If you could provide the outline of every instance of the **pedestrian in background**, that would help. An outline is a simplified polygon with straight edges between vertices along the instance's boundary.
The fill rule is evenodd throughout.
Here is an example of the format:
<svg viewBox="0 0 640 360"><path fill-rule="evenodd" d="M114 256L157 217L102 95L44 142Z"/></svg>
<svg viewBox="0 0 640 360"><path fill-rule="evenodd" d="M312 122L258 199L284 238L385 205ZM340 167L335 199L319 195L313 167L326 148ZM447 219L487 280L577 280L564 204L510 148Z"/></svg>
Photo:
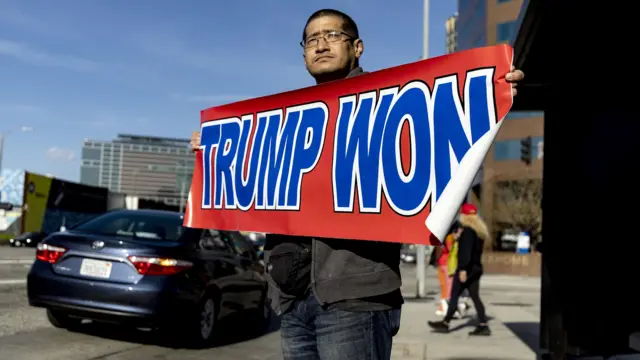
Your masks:
<svg viewBox="0 0 640 360"><path fill-rule="evenodd" d="M447 312L452 282L452 278L449 273L449 258L451 254L450 252L454 245L454 233L457 229L458 225L456 221L449 230L442 247L435 247L432 253L433 260L431 261L437 270L440 287L440 302L436 311L436 316L444 316Z"/></svg>
<svg viewBox="0 0 640 360"><path fill-rule="evenodd" d="M467 289L473 302L477 313L478 323L474 330L468 335L491 335L488 325L484 305L480 297L480 280L483 273L483 268L481 260L485 242L489 240L489 236L487 226L477 213L477 208L472 204L463 204L459 220L461 226L456 233L458 240L458 260L456 273L453 279L451 294L448 311L443 321L428 322L429 326L437 332L448 332L450 323L457 309L459 298L463 290Z"/></svg>
<svg viewBox="0 0 640 360"><path fill-rule="evenodd" d="M448 257L447 270L448 275L451 286L452 286L453 280L456 275L458 264L458 243L461 228L460 224L457 220L450 230L452 243L450 248L450 252ZM465 317L470 307L469 302L468 290L464 289L460 295L458 302L457 309L454 314L453 318L457 319ZM447 299L447 306L450 302L451 292L451 287L449 290L449 296ZM447 308L442 316L446 314L449 308Z"/></svg>

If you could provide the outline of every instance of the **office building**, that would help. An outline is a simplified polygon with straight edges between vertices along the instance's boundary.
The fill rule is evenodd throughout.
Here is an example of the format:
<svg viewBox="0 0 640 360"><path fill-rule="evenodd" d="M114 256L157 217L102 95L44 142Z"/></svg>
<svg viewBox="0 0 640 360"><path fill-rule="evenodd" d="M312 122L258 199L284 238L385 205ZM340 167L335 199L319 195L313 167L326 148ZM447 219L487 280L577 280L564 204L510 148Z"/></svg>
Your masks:
<svg viewBox="0 0 640 360"><path fill-rule="evenodd" d="M105 187L111 191L137 196L141 199L161 202L173 206L178 206L185 201L189 190L195 157L189 149L189 139L180 139L122 134L112 141L85 140L82 149L82 160L80 180L83 184Z"/></svg>
<svg viewBox="0 0 640 360"><path fill-rule="evenodd" d="M445 24L446 36L446 55L457 51L457 31L456 27L457 19L458 14L457 13L447 19Z"/></svg>
<svg viewBox="0 0 640 360"><path fill-rule="evenodd" d="M481 211L494 235L516 227L527 227L516 223L541 221L540 210L535 198L541 190L534 188L541 185L542 172L543 112L510 112L484 162L480 173L481 185L474 188L474 200L479 203ZM523 0L459 0L458 15L455 22L457 37L457 51L478 47L506 43L513 45L519 26L519 17ZM521 140L531 137L531 154L532 160L529 166L521 160Z"/></svg>

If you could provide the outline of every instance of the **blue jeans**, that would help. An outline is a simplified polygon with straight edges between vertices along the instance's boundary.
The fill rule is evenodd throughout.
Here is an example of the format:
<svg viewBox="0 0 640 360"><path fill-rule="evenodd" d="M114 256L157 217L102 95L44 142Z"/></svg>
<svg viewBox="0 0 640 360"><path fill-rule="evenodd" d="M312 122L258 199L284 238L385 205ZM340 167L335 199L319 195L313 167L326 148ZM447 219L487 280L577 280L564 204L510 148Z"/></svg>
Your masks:
<svg viewBox="0 0 640 360"><path fill-rule="evenodd" d="M345 311L333 308L326 310L321 307L314 295L310 294L306 299L297 301L288 312L281 316L281 326L283 360L389 360L391 355L392 338L398 331L400 324L400 309L378 311L358 312Z"/></svg>

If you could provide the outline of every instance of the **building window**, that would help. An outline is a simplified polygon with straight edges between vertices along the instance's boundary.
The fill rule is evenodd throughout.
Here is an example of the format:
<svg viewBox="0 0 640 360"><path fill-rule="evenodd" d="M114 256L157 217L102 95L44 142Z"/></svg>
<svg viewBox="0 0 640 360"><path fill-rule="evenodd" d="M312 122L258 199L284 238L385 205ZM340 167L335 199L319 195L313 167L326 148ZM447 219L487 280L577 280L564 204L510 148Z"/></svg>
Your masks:
<svg viewBox="0 0 640 360"><path fill-rule="evenodd" d="M497 24L497 33L496 40L498 43L509 42L509 43L514 39L517 25L517 21L506 22Z"/></svg>
<svg viewBox="0 0 640 360"><path fill-rule="evenodd" d="M98 186L99 184L99 169L94 167L81 166L80 177L80 182L87 185Z"/></svg>
<svg viewBox="0 0 640 360"><path fill-rule="evenodd" d="M494 161L502 161L515 160L520 158L521 143L519 138L518 139L510 140L499 141L495 142L494 149Z"/></svg>
<svg viewBox="0 0 640 360"><path fill-rule="evenodd" d="M82 159L85 160L100 160L101 153L100 149L89 148L83 147L82 150Z"/></svg>

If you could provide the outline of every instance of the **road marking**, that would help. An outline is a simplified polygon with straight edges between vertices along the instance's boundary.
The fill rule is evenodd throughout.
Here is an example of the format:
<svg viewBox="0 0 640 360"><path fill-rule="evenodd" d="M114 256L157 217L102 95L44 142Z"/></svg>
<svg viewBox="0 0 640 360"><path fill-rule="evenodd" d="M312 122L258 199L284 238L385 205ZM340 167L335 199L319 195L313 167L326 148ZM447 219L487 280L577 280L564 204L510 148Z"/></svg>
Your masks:
<svg viewBox="0 0 640 360"><path fill-rule="evenodd" d="M0 265L5 265L24 264L32 264L34 261L34 259L0 259Z"/></svg>
<svg viewBox="0 0 640 360"><path fill-rule="evenodd" d="M26 279L7 279L3 280L0 280L0 286L5 285L11 285L24 284L26 283Z"/></svg>

